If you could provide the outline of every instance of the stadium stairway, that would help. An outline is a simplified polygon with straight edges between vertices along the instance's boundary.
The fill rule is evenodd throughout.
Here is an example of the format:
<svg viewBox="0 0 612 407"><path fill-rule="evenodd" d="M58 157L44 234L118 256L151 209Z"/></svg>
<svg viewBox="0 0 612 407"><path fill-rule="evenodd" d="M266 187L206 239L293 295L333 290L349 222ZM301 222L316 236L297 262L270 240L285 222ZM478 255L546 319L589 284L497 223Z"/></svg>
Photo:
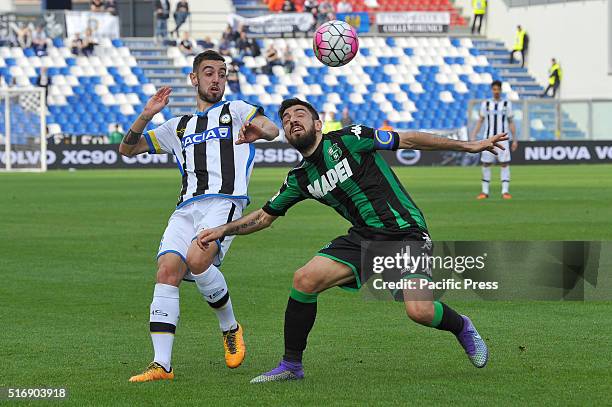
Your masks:
<svg viewBox="0 0 612 407"><path fill-rule="evenodd" d="M168 107L167 108L170 116L177 116L194 112L193 95L193 88L188 80L187 74L191 71L175 64L175 58L169 55L169 47L161 45L150 38L132 38L123 40L124 44L129 48L131 53L136 59L138 65L150 82L158 88L161 86L170 86L173 90ZM176 51L176 47L171 48Z"/></svg>
<svg viewBox="0 0 612 407"><path fill-rule="evenodd" d="M510 52L501 41L487 40L481 40L473 39L474 48L478 50L479 54L486 56L491 66L496 69L502 81L510 85L514 91L518 93L521 99L538 97L544 90L528 72L526 68L521 68L519 64L509 64L509 58Z"/></svg>
<svg viewBox="0 0 612 407"><path fill-rule="evenodd" d="M522 68L519 63L509 64L510 52L501 41L487 39L483 40L473 39L474 48L481 54L486 57L492 67L496 69L505 91L510 87L519 95L520 99L530 99L540 97L544 90L526 68ZM529 116L532 139L543 140L555 140L556 118L555 106L547 103L531 105ZM567 112L562 110L561 115L561 127L564 138L575 139L585 138L585 134Z"/></svg>

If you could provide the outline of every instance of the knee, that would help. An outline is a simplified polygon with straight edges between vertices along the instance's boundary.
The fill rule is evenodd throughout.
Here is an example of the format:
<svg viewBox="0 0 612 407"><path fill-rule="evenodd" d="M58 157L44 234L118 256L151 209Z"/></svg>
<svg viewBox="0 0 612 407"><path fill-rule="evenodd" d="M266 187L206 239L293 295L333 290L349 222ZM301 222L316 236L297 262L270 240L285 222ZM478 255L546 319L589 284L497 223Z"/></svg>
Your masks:
<svg viewBox="0 0 612 407"><path fill-rule="evenodd" d="M307 293L314 293L318 292L320 288L319 285L320 285L316 278L315 273L311 272L307 267L302 267L294 273L293 283L293 287L298 290Z"/></svg>
<svg viewBox="0 0 612 407"><path fill-rule="evenodd" d="M186 261L188 269L192 274L197 275L205 272L209 268L213 261L206 256L188 256Z"/></svg>
<svg viewBox="0 0 612 407"><path fill-rule="evenodd" d="M180 268L170 265L164 263L158 264L158 269L156 279L158 283L170 285L178 287L182 279Z"/></svg>
<svg viewBox="0 0 612 407"><path fill-rule="evenodd" d="M434 316L434 307L433 302L429 301L412 301L407 303L406 304L406 311L409 318L413 321L420 324L425 325L430 325L433 320Z"/></svg>

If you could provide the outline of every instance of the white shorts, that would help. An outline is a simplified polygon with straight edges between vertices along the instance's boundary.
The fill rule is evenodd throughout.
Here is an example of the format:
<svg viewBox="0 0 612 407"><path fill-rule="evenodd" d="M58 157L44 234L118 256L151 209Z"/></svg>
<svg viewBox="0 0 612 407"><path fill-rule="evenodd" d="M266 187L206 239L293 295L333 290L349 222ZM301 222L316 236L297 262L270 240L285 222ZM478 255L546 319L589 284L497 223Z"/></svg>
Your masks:
<svg viewBox="0 0 612 407"><path fill-rule="evenodd" d="M485 163L496 163L494 162L503 163L508 163L511 159L510 144L509 140L499 142L506 150L502 150L496 147L497 156L489 151L485 151L481 152L480 162Z"/></svg>
<svg viewBox="0 0 612 407"><path fill-rule="evenodd" d="M179 256L186 262L187 252L192 242L202 230L216 227L240 218L246 204L245 200L211 197L195 201L176 210L171 216L160 243L157 258L168 253L173 253ZM234 236L228 236L217 242L218 252L213 261L214 266L220 266L224 257L230 246ZM184 280L193 280L193 276L188 270Z"/></svg>

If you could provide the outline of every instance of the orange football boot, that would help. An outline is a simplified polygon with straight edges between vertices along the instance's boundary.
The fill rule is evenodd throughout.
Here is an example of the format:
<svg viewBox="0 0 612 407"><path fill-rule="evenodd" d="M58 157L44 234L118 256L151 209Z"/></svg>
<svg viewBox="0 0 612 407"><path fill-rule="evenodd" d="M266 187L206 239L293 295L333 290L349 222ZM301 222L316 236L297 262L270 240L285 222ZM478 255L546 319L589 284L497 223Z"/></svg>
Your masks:
<svg viewBox="0 0 612 407"><path fill-rule="evenodd" d="M145 382L161 380L174 380L174 373L172 369L168 372L159 364L156 362L151 362L147 368L143 373L133 376L129 380L129 382Z"/></svg>
<svg viewBox="0 0 612 407"><path fill-rule="evenodd" d="M225 352L225 357L226 365L230 368L236 368L241 365L245 357L246 349L243 337L243 327L238 323L238 328L223 333L223 340Z"/></svg>

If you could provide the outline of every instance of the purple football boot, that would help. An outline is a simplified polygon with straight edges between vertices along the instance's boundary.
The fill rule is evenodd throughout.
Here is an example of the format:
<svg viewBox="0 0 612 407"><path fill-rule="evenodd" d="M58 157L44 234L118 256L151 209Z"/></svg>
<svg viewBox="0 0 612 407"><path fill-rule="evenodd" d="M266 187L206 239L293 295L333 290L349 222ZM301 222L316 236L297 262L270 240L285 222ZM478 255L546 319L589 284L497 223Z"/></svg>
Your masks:
<svg viewBox="0 0 612 407"><path fill-rule="evenodd" d="M481 337L469 318L463 314L464 326L461 332L456 337L465 351L473 365L478 368L483 368L487 363L489 356L488 348L485 342Z"/></svg>
<svg viewBox="0 0 612 407"><path fill-rule="evenodd" d="M250 383L260 383L280 381L299 380L304 379L304 372L302 364L299 362L291 362L282 360L276 368L270 371L256 377L251 380Z"/></svg>

